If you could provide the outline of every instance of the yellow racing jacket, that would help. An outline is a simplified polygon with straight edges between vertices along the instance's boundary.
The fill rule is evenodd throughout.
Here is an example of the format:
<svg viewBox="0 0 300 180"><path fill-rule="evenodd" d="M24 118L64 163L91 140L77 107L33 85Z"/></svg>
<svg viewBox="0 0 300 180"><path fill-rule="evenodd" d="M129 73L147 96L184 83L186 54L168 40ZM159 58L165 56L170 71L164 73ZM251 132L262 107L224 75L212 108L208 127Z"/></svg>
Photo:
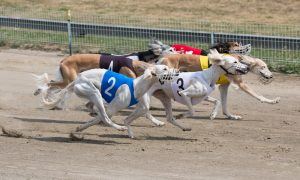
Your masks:
<svg viewBox="0 0 300 180"><path fill-rule="evenodd" d="M200 60L199 58L200 62L200 65L202 70L208 69L209 67L209 65L208 56L204 56L200 55ZM228 84L229 82L228 78L224 75L221 75L217 82L215 83L220 84Z"/></svg>

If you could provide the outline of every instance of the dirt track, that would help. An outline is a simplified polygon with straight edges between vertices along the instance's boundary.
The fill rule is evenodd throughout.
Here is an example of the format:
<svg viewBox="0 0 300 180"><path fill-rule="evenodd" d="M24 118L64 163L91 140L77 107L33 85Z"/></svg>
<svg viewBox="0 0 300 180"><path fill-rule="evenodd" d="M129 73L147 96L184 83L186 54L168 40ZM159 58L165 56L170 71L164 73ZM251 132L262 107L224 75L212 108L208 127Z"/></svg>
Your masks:
<svg viewBox="0 0 300 180"><path fill-rule="evenodd" d="M0 179L300 179L300 77L279 74L275 74L275 81L267 86L260 85L254 75L247 75L246 79L253 88L270 98L281 97L280 103L275 105L262 104L239 90L230 89L229 104L229 109L233 112L243 116L241 121L225 120L220 111L217 119L213 121L208 120L209 115L212 105L203 103L197 107L196 117L183 120L179 122L192 128L192 132L184 132L167 123L164 127L155 127L142 117L133 123L136 140L127 139L126 132L119 132L111 128L96 126L85 131L85 140L78 142L69 141L68 132L89 118L83 105L83 101L74 96L68 106L68 111L56 111L46 110L40 107L38 98L33 96L34 84L29 73L39 74L47 71L51 76L60 59L59 53L51 53L32 51L10 50L0 50L0 125L19 130L33 138L16 138L0 136ZM153 100L154 109L151 113L165 122L164 112L157 100ZM114 117L114 121L119 123L132 110L124 110ZM179 113L186 108L174 103L174 115ZM216 91L213 96L218 96Z"/></svg>

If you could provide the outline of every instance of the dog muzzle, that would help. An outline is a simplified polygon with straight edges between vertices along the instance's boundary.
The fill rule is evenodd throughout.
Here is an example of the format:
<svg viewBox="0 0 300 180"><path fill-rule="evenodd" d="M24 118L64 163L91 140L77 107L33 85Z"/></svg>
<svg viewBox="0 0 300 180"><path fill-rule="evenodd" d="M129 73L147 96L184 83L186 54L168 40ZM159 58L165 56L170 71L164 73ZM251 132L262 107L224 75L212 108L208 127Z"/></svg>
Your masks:
<svg viewBox="0 0 300 180"><path fill-rule="evenodd" d="M244 45L240 44L240 45L237 49L233 50L230 50L229 53L238 54L245 55L249 55L251 51L251 44Z"/></svg>
<svg viewBox="0 0 300 180"><path fill-rule="evenodd" d="M238 64L233 67L236 69L237 73L241 75L246 74L248 73L250 69L249 66L248 66L244 64Z"/></svg>
<svg viewBox="0 0 300 180"><path fill-rule="evenodd" d="M219 66L227 73L225 74L236 75L243 75L249 72L249 67L243 64L233 64L232 66L227 69L222 66ZM230 72L230 69L234 69L234 73Z"/></svg>
<svg viewBox="0 0 300 180"><path fill-rule="evenodd" d="M158 79L161 84L174 81L177 76L179 76L179 71L175 69L170 69L168 72L159 74L156 75Z"/></svg>
<svg viewBox="0 0 300 180"><path fill-rule="evenodd" d="M274 80L273 76L268 77L264 76L261 72L261 77L260 75L259 80L262 84L266 85L269 84Z"/></svg>

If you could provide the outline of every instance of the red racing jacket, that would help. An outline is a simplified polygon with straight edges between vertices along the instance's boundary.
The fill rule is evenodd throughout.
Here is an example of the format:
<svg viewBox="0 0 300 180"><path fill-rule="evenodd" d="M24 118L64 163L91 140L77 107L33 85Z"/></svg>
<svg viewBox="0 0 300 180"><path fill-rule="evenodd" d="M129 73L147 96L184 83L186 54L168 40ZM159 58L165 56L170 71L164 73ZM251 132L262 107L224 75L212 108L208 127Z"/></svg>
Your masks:
<svg viewBox="0 0 300 180"><path fill-rule="evenodd" d="M172 47L178 52L184 54L192 54L199 55L203 55L203 50L201 49L196 48L182 44L173 44Z"/></svg>

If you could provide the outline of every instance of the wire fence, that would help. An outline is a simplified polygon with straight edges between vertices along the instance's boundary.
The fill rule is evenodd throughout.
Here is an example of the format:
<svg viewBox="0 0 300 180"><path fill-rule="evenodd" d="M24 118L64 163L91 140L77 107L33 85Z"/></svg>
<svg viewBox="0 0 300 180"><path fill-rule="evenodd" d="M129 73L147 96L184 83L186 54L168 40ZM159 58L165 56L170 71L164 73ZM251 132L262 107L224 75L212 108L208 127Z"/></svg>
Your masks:
<svg viewBox="0 0 300 180"><path fill-rule="evenodd" d="M121 54L136 51L146 50L149 42L150 38L156 38L162 41L166 44L183 43L200 48L207 49L212 43L230 41L237 41L245 44L252 43L252 55L264 59L274 68L294 72L300 72L300 25L284 25L262 24L254 24L227 22L214 22L190 19L165 18L129 17L122 17L98 15L93 15L71 12L71 19L68 21L68 17L66 11L58 11L44 12L32 11L32 12L8 9L0 9L0 45L7 42L12 43L22 43L39 45L42 44L54 44L68 48L70 37L68 34L68 22L69 22L69 29L72 34L72 44L73 53L83 49L91 49L102 52Z"/></svg>

